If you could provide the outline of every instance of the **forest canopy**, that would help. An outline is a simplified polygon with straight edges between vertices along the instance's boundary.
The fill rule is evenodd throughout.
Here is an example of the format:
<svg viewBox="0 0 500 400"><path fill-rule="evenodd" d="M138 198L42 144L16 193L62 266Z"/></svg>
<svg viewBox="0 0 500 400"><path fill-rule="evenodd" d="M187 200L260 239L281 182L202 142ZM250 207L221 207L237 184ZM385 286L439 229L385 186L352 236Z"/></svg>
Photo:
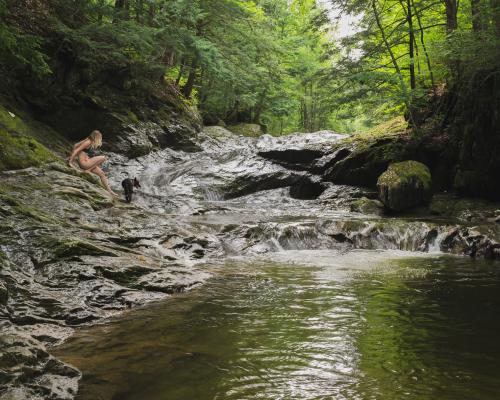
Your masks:
<svg viewBox="0 0 500 400"><path fill-rule="evenodd" d="M500 0L294 0L0 0L0 42L1 72L7 83L27 74L41 81L60 75L54 60L68 53L70 62L78 64L89 83L104 72L127 69L133 72L135 86L147 87L161 82L179 93L187 104L198 107L207 124L247 122L260 123L272 134L329 129L348 132L362 130L396 115L405 114L410 123L419 123L414 110L435 94L462 84L478 74L499 74ZM357 24L345 35L338 34L337 23L347 16L353 17Z"/></svg>

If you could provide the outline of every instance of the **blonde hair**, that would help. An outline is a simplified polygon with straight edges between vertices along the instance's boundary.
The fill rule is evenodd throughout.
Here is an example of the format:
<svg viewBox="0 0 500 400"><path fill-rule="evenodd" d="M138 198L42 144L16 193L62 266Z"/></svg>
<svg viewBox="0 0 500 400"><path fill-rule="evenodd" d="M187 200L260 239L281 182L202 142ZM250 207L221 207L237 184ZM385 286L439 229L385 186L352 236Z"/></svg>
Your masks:
<svg viewBox="0 0 500 400"><path fill-rule="evenodd" d="M100 131L97 130L93 130L95 131L92 131L88 137L88 138L91 142L90 148L91 147L92 149L96 149L101 147L102 143L102 135Z"/></svg>

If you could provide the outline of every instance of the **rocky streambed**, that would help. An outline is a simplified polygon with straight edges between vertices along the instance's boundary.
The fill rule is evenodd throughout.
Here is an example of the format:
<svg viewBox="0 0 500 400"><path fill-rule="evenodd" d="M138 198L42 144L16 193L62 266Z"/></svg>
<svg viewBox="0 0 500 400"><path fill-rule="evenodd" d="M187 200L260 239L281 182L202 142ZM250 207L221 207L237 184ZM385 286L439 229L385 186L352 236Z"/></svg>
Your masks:
<svg viewBox="0 0 500 400"><path fill-rule="evenodd" d="M498 214L500 206L492 203L460 199L448 194L437 195L429 207L401 215L385 215L374 190L372 175L382 168L383 161L348 137L331 132L273 137L249 138L235 135L221 127L209 127L196 138L189 152L167 148L133 159L110 152L110 174L112 186L118 188L125 177L138 177L142 188L134 193L133 205L111 199L90 176L74 172L56 161L37 167L3 172L0 190L0 388L0 399L72 399L77 393L81 372L51 355L51 348L63 342L79 327L99 323L120 312L197 287L211 276L204 264L222 262L228 257L237 255L258 256L288 250L314 250L393 249L417 252L447 252L460 255L492 259L500 257ZM372 147L377 154L383 144L376 142ZM367 187L351 186L347 183L363 184Z"/></svg>

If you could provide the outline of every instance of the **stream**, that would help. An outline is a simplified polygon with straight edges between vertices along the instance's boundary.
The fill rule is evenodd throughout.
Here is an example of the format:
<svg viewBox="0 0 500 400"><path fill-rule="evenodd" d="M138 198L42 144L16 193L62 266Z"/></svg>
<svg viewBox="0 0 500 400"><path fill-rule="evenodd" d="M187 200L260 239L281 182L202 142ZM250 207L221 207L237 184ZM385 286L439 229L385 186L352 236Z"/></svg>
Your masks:
<svg viewBox="0 0 500 400"><path fill-rule="evenodd" d="M210 278L197 288L122 314L96 326L83 328L52 353L58 358L78 368L83 374L77 398L82 400L293 399L443 399L498 399L500 383L500 351L498 310L500 306L500 271L494 262L442 253L442 244L452 222L429 217L390 218L351 212L348 201L370 194L363 189L327 184L317 190L316 177L295 164L283 166L256 155L259 148L274 149L273 157L308 146L316 146L338 140L338 135L312 135L299 138L278 139L212 138L204 142L204 153L189 154L168 149L137 159L115 161L116 170L126 170L130 176L138 176L144 188L135 197L136 204L158 214L158 220L176 220L204 234L207 242L192 252L189 245L173 238L155 247L152 241L146 242L159 256L182 259L209 274ZM112 178L117 184L122 177L116 172ZM298 152L286 156L295 162Z"/></svg>
<svg viewBox="0 0 500 400"><path fill-rule="evenodd" d="M130 312L103 325L82 330L56 351L56 355L84 371L78 399L119 399L124 400L173 399L451 399L497 399L500 380L500 351L498 310L500 306L500 272L494 263L438 254L358 250L346 252L300 251L278 252L269 257L231 259L220 265L206 266L215 274L204 286L189 293Z"/></svg>

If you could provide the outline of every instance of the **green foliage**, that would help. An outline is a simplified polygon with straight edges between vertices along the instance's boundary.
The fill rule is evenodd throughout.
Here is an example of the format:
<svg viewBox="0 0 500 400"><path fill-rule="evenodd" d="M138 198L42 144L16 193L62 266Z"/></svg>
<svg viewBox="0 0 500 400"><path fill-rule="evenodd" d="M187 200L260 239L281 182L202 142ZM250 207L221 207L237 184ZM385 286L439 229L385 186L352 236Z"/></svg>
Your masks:
<svg viewBox="0 0 500 400"><path fill-rule="evenodd" d="M467 2L420 0L331 0L332 4L344 15L358 15L359 21L356 32L340 41L343 53L329 73L332 81L337 80L343 89L337 100L341 108L354 109L356 115L363 115L372 121L406 112L411 123L418 124L411 111L426 103L430 94L443 93L443 86L449 90L478 73L498 73L500 65L500 48L499 43L500 11L494 2L475 0ZM458 11L448 13L454 5Z"/></svg>
<svg viewBox="0 0 500 400"><path fill-rule="evenodd" d="M13 69L17 70L22 69L26 69L39 76L51 73L50 67L48 66L46 57L41 50L41 38L24 32L18 28L10 25L6 23L7 11L7 6L5 0L0 0L0 59L2 60L3 68Z"/></svg>
<svg viewBox="0 0 500 400"><path fill-rule="evenodd" d="M48 86L52 83L43 77L57 70L53 79L67 81L67 71L77 70L80 84L99 88L103 82L125 90L140 88L152 90L159 85L167 85L185 100L187 107L198 107L208 125L223 120L229 124L246 123L263 124L271 134L328 129L350 132L365 131L382 121L405 114L414 124L413 108L427 101L429 95L470 77L480 71L498 72L500 56L499 35L500 24L499 11L495 1L473 0L469 3L427 0L183 0L54 0L43 2L0 0L0 55L5 64L2 69L7 82L19 81L34 74ZM332 4L341 16L353 15L358 17L356 31L339 39L327 7ZM445 11L445 4L458 4L457 19L451 22Z"/></svg>

